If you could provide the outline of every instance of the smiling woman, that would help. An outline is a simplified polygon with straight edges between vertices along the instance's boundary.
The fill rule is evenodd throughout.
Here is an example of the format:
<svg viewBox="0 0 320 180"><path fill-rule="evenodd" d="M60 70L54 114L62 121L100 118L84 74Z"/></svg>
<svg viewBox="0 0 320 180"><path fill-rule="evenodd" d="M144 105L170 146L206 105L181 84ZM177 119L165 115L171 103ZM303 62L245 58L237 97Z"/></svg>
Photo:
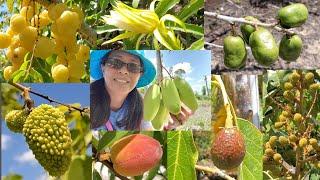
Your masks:
<svg viewBox="0 0 320 180"><path fill-rule="evenodd" d="M154 79L156 72L155 68L149 60L143 56L143 51L93 51L91 55L91 77L98 80L91 83L90 100L91 98L91 129L105 129L109 131L118 130L152 130L152 126L150 122L143 120L143 100L137 89L137 88L146 86Z"/></svg>

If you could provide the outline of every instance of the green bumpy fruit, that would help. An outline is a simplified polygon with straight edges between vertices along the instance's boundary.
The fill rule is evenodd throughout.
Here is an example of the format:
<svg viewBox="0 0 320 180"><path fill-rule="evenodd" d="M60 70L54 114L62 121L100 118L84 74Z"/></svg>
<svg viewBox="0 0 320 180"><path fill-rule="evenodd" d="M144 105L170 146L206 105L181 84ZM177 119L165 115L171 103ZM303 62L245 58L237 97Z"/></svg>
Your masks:
<svg viewBox="0 0 320 180"><path fill-rule="evenodd" d="M153 128L157 130L162 130L164 124L168 122L169 111L168 110L164 105L162 101L161 100L159 109L156 115L152 121L151 120Z"/></svg>
<svg viewBox="0 0 320 180"><path fill-rule="evenodd" d="M181 110L181 103L178 91L172 79L163 79L163 82L162 80L161 85L162 99L165 106L169 111L171 113L175 115L179 114Z"/></svg>
<svg viewBox="0 0 320 180"><path fill-rule="evenodd" d="M288 28L297 27L305 23L308 18L308 11L307 7L303 4L299 3L295 3L282 8L278 11L278 17L280 21L280 25L285 28Z"/></svg>
<svg viewBox="0 0 320 180"><path fill-rule="evenodd" d="M143 111L144 115L144 120L151 121L156 115L159 109L160 105L161 98L161 94L160 87L156 84L154 84L150 87L149 87L144 97L144 107Z"/></svg>
<svg viewBox="0 0 320 180"><path fill-rule="evenodd" d="M226 67L233 69L239 69L245 66L247 55L247 53L244 40L239 36L226 36L228 37L224 38L224 63Z"/></svg>
<svg viewBox="0 0 320 180"><path fill-rule="evenodd" d="M197 100L192 88L191 87L186 80L182 79L183 78L176 77L174 80L175 85L178 91L180 99L184 104L194 112L198 107L198 105Z"/></svg>
<svg viewBox="0 0 320 180"><path fill-rule="evenodd" d="M68 169L71 161L71 145L72 141L71 137L64 114L58 109L46 104L42 104L34 109L32 111L25 122L23 129L23 133L30 148L38 161L44 168L48 172L50 176L60 176L64 174Z"/></svg>
<svg viewBox="0 0 320 180"><path fill-rule="evenodd" d="M249 39L251 34L256 30L254 26L247 24L242 24L240 27L240 28L243 38L248 45L249 43ZM260 22L259 20L251 16L247 16L243 19L250 21L255 22Z"/></svg>
<svg viewBox="0 0 320 180"><path fill-rule="evenodd" d="M241 133L238 129L234 128L226 128L221 130L217 133L212 145L211 151L211 155L214 165L221 169L227 170L228 169L232 169L239 166L243 160L246 152L245 144L244 139Z"/></svg>
<svg viewBox="0 0 320 180"><path fill-rule="evenodd" d="M267 30L263 28L258 28L256 31L251 34L249 41L250 46L252 50L252 54L259 64L266 66L268 66L275 62L277 60L279 53L279 49L271 33Z"/></svg>
<svg viewBox="0 0 320 180"><path fill-rule="evenodd" d="M151 137L141 134L133 134L120 139L113 144L111 148L111 162L112 160L114 170L118 173L123 176L136 176L141 175L145 172L153 168L158 164L162 157L163 153L160 143L156 140Z"/></svg>
<svg viewBox="0 0 320 180"><path fill-rule="evenodd" d="M288 35L284 35L280 43L279 52L279 56L283 59L287 61L294 61L299 57L302 50L302 42L301 38L297 35L294 35L291 37L286 36Z"/></svg>
<svg viewBox="0 0 320 180"><path fill-rule="evenodd" d="M22 133L23 126L26 120L28 115L28 111L26 110L12 110L5 116L5 120L8 128L13 132L18 133Z"/></svg>

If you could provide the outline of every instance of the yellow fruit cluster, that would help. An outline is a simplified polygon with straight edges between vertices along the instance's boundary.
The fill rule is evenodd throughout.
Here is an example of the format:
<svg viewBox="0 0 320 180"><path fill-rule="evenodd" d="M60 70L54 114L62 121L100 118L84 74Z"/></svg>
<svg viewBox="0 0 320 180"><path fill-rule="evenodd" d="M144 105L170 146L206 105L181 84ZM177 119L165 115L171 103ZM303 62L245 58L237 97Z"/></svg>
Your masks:
<svg viewBox="0 0 320 180"><path fill-rule="evenodd" d="M81 77L85 74L85 63L89 58L89 47L85 45L81 45L77 43L77 32L81 26L84 19L84 15L81 9L76 6L69 8L65 3L54 4L48 5L47 10L43 10L38 14L34 7L34 3L23 1L19 14L14 14L10 20L10 25L6 32L7 33L0 33L0 49L7 48L6 56L12 65L8 66L4 69L4 76L6 80L10 80L12 74L19 69L24 61L24 57L28 52L33 53L33 56L44 60L54 54L57 55L56 62L52 67L51 72L54 82L80 82ZM50 29L50 33L46 33L44 33L45 29ZM52 37L48 37L47 34L48 34Z"/></svg>

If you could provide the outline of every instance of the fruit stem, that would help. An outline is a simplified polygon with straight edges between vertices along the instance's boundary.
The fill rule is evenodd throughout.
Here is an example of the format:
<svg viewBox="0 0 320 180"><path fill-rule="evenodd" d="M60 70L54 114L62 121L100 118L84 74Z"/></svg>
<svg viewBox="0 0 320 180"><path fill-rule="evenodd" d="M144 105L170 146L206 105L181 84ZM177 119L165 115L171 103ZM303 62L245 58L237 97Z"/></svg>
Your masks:
<svg viewBox="0 0 320 180"><path fill-rule="evenodd" d="M225 128L232 128L233 126L233 119L236 118L232 112L230 106L233 108L230 102L230 100L227 93L223 82L220 76L218 75L214 75L215 80L219 83L219 86L221 90L223 98L224 106L226 110L227 116L225 124Z"/></svg>

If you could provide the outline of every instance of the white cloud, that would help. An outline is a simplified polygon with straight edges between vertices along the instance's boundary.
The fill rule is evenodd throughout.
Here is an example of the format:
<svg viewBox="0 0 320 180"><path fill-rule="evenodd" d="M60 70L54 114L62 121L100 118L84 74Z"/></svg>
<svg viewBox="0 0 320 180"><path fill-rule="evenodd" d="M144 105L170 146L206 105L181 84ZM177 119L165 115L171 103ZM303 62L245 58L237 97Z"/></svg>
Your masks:
<svg viewBox="0 0 320 180"><path fill-rule="evenodd" d="M20 163L24 163L35 164L37 161L34 156L31 150L28 151L16 156L14 159Z"/></svg>
<svg viewBox="0 0 320 180"><path fill-rule="evenodd" d="M186 62L181 62L183 63L174 64L176 65L172 66L173 72L174 72L179 69L181 69L185 71L187 75L188 74L192 72L191 64Z"/></svg>
<svg viewBox="0 0 320 180"><path fill-rule="evenodd" d="M46 173L44 173L42 174L37 177L36 176L36 180L48 180L50 176Z"/></svg>
<svg viewBox="0 0 320 180"><path fill-rule="evenodd" d="M12 139L9 135L2 134L1 137L1 150L6 150L10 145L10 143Z"/></svg>

